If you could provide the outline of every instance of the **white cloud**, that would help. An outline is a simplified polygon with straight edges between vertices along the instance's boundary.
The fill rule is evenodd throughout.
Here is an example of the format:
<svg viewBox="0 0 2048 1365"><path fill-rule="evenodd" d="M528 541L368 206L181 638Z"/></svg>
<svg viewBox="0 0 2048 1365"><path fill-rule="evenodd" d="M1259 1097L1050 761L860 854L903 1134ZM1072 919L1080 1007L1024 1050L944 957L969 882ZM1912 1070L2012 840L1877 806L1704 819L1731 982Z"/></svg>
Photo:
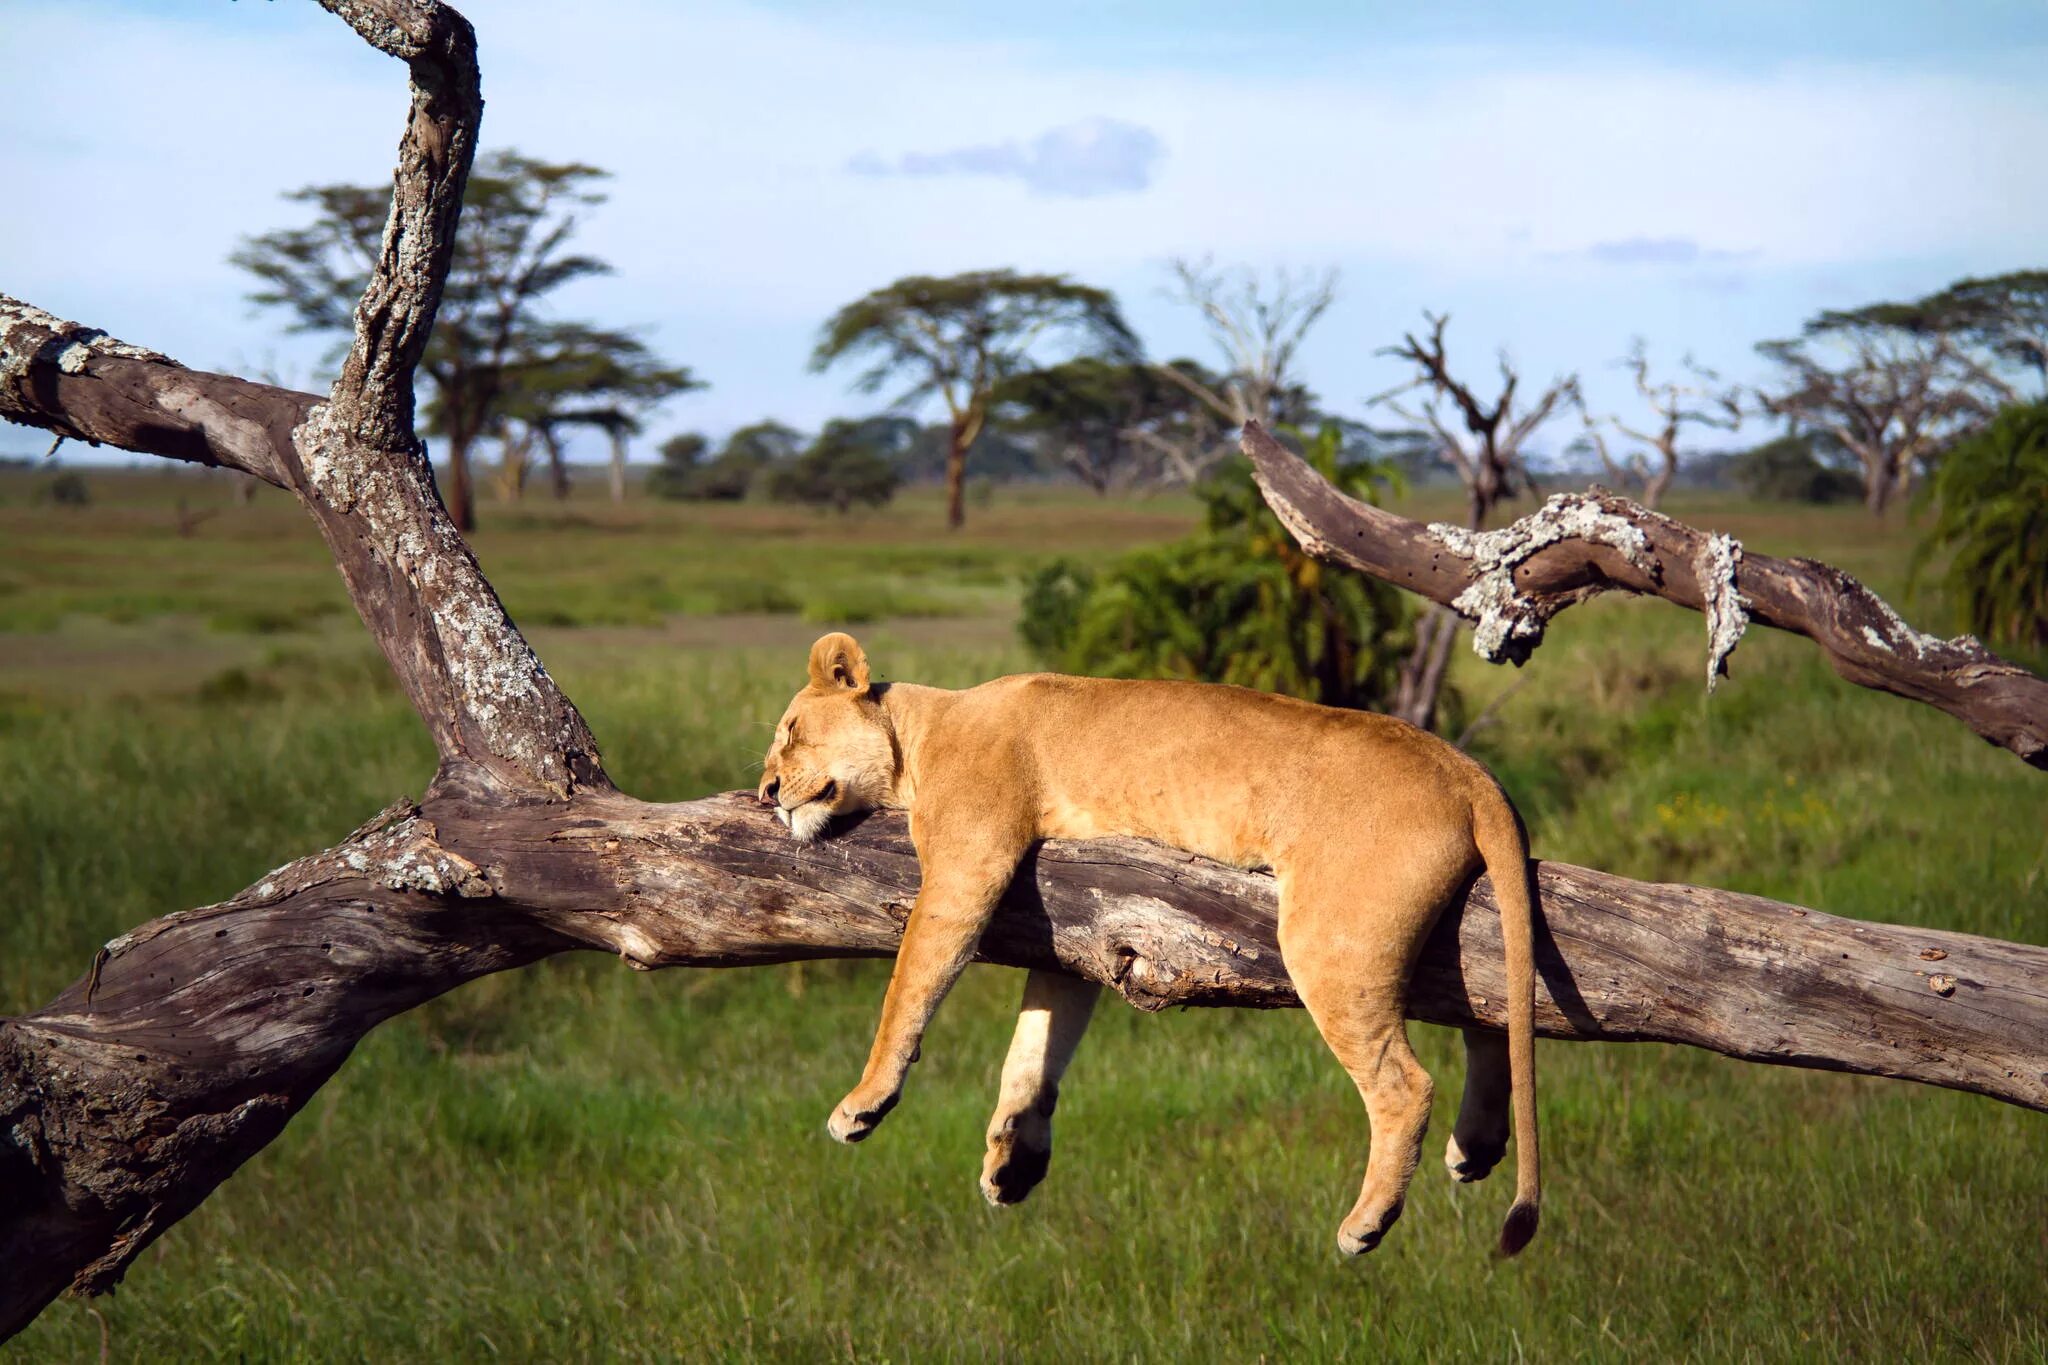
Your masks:
<svg viewBox="0 0 2048 1365"><path fill-rule="evenodd" d="M1731 263L1755 256L1756 252L1703 246L1694 238L1683 236L1657 237L1633 236L1624 239L1597 241L1579 250L1549 253L1551 259L1582 259L1609 266L1660 267Z"/></svg>
<svg viewBox="0 0 2048 1365"><path fill-rule="evenodd" d="M870 151L857 154L846 163L849 170L864 176L986 176L1017 179L1035 194L1077 198L1142 191L1151 183L1156 163L1165 155L1165 147L1149 128L1120 120L1098 117L1051 129L1035 138L1027 149L1012 141L933 152L906 152L892 161Z"/></svg>

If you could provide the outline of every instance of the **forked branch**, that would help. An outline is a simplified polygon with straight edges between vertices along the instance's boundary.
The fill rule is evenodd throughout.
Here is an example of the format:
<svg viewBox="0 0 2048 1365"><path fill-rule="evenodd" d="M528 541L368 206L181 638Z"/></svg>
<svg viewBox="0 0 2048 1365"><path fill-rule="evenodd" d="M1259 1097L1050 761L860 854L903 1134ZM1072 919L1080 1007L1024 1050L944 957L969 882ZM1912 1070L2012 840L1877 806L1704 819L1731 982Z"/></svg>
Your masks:
<svg viewBox="0 0 2048 1365"><path fill-rule="evenodd" d="M1342 494L1255 424L1242 437L1265 499L1309 555L1382 578L1456 610L1475 626L1475 648L1490 661L1524 662L1541 641L1545 625L1556 613L1599 592L1614 590L1659 597L1708 616L1710 680L1720 673L1748 621L1806 636L1820 647L1837 673L1855 684L1934 705L2035 767L2048 767L2048 681L1995 654L1972 636L1942 640L1916 630L1858 580L1824 563L1749 553L1730 537L1703 532L1619 497L1597 493L1556 495L1539 511L1502 530L1475 534L1459 527L1419 523Z"/></svg>

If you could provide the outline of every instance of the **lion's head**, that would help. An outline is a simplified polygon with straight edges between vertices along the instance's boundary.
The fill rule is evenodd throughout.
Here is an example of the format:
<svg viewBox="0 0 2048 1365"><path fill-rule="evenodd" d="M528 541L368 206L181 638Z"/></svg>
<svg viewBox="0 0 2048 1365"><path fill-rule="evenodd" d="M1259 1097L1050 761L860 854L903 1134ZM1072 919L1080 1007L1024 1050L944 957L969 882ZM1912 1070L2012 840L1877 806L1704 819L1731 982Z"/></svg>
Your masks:
<svg viewBox="0 0 2048 1365"><path fill-rule="evenodd" d="M809 653L809 684L795 695L779 722L765 758L758 796L775 807L778 816L798 841L809 842L822 836L832 817L887 805L895 783L897 756L891 728L870 682L869 666L861 646L849 635L834 632L819 639Z"/></svg>

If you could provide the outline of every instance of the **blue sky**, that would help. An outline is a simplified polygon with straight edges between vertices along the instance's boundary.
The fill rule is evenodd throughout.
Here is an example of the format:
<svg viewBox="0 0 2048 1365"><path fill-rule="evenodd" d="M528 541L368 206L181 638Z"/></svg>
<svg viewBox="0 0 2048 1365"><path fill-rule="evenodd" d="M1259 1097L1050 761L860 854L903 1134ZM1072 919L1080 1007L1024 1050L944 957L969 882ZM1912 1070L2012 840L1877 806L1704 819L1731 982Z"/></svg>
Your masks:
<svg viewBox="0 0 2048 1365"><path fill-rule="evenodd" d="M1812 311L1933 289L1958 275L2048 264L2048 4L2018 0L1940 4L1790 3L1109 4L1059 0L1002 8L912 0L864 5L482 0L465 8L481 35L487 143L611 168L613 200L591 219L583 241L619 269L563 300L569 311L634 326L713 385L670 406L655 429L726 429L768 415L805 426L876 403L804 367L819 322L840 303L902 274L1004 266L1065 272L1115 289L1155 355L1204 354L1200 329L1163 294L1167 257L1210 254L1220 263L1342 269L1341 298L1301 357L1307 379L1335 409L1353 411L1401 374L1376 352L1431 309L1450 312L1453 360L1482 371L1503 346L1532 381L1579 370L1597 407L1628 413L1632 390L1612 363L1640 333L1660 361L1688 351L1737 378L1759 377L1753 342L1793 331ZM308 182L387 180L405 99L402 73L306 0L10 0L0 18L0 113L11 213L0 216L0 290L197 364L321 385L320 348L251 313L226 257L241 235L295 220L280 193ZM36 445L0 431L0 451Z"/></svg>

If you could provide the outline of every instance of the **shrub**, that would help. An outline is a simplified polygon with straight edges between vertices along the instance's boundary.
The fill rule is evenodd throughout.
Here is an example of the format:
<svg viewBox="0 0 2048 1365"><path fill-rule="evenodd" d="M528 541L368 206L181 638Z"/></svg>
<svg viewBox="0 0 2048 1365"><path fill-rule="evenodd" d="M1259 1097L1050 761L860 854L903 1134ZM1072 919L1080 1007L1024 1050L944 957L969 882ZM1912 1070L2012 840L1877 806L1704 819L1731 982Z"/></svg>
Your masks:
<svg viewBox="0 0 2048 1365"><path fill-rule="evenodd" d="M709 443L698 433L685 433L670 438L659 447L661 462L648 476L647 490L659 498L688 501L743 501L764 462L753 450L729 445L714 458L704 459Z"/></svg>
<svg viewBox="0 0 2048 1365"><path fill-rule="evenodd" d="M1816 454L1811 438L1801 435L1785 435L1734 456L1729 469L1736 483L1754 498L1821 504L1858 500L1863 494L1862 480L1856 473L1824 463Z"/></svg>
<svg viewBox="0 0 2048 1365"><path fill-rule="evenodd" d="M2037 647L2048 646L2048 402L2005 407L1989 424L1956 443L1944 456L1922 496L1938 504L1936 520L1914 554L1915 570L1938 552L1949 556L1943 582L1965 629L1997 641Z"/></svg>
<svg viewBox="0 0 2048 1365"><path fill-rule="evenodd" d="M749 495L765 469L794 459L803 442L800 432L768 419L732 431L714 458L704 459L708 444L702 436L689 432L672 438L660 447L662 463L649 475L648 488L654 495L668 499L692 501L742 501Z"/></svg>
<svg viewBox="0 0 2048 1365"><path fill-rule="evenodd" d="M900 481L898 470L887 458L862 439L860 424L841 420L830 421L809 448L794 460L771 468L767 474L766 491L771 500L831 507L844 513L857 504L880 506L892 499Z"/></svg>
<svg viewBox="0 0 2048 1365"><path fill-rule="evenodd" d="M1247 462L1239 459L1218 470L1196 490L1205 507L1205 531L1172 545L1129 553L1097 573L1065 562L1050 565L1027 581L1020 635L1053 668L1098 676L1178 678L1238 684L1338 706L1367 707L1382 703L1394 690L1401 661L1412 643L1407 612L1396 589L1368 576L1334 570L1304 555L1260 497ZM1372 500L1389 473L1376 463L1338 464L1342 434L1328 425L1306 445L1309 463L1351 495Z"/></svg>
<svg viewBox="0 0 2048 1365"><path fill-rule="evenodd" d="M65 471L57 474L42 490L42 496L58 506L79 507L90 505L92 500L90 486L83 475L75 471Z"/></svg>

